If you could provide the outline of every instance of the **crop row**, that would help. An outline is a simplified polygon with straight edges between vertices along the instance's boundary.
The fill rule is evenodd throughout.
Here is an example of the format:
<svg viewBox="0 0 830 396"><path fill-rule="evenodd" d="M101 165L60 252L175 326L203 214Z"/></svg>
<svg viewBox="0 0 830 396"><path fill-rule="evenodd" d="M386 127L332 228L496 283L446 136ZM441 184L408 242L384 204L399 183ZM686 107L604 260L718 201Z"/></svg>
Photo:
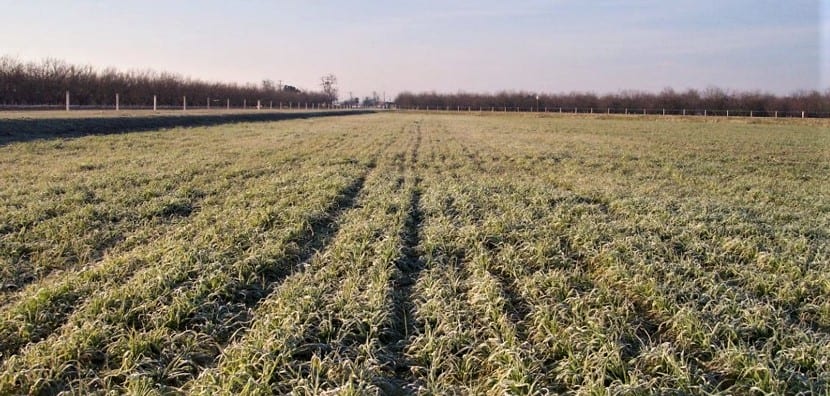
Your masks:
<svg viewBox="0 0 830 396"><path fill-rule="evenodd" d="M771 394L824 393L830 383L830 218L827 214L830 182L829 138L811 126L685 123L647 120L570 119L497 115L474 116L377 114L345 118L190 130L19 144L0 148L19 169L2 171L14 181L2 192L4 282L10 285L0 306L0 393L74 393L321 394L767 393ZM85 188L96 198L86 204L69 197ZM48 179L27 192L21 181L36 176ZM54 250L77 234L90 236L63 250ZM114 153L107 159L92 155L106 146ZM114 240L91 234L96 229Z"/></svg>
<svg viewBox="0 0 830 396"><path fill-rule="evenodd" d="M529 392L540 389L595 391L610 388L625 391L747 392L753 390L787 393L820 391L828 384L828 334L825 326L827 307L826 255L816 237L827 239L805 219L780 233L764 222L783 216L781 207L771 216L735 216L746 211L729 196L730 185L685 197L679 191L703 177L680 180L668 191L653 191L654 184L614 189L624 175L585 171L600 160L583 154L610 148L593 145L582 149L570 138L564 151L551 142L563 138L558 134L529 133L534 142L523 140L521 134L502 134L471 128L446 117L428 136L432 169L424 173L425 180L441 180L441 190L425 192L427 269L422 285L424 303L418 307L426 332L411 351L420 356L434 392ZM653 147L639 154L666 160L667 147ZM640 166L635 175L643 177L654 170Z"/></svg>
<svg viewBox="0 0 830 396"><path fill-rule="evenodd" d="M312 252L315 233L327 227L335 210L361 187L367 171L373 167L379 148L390 143L389 136L376 135L369 139L336 145L347 153L339 157L337 148L329 147L328 156L297 157L296 147L292 149L292 166L284 166L260 157L261 172L250 173L252 164L234 164L251 177L235 179L220 172L214 173L220 187L202 200L198 211L165 231L156 229L158 236L125 253L108 255L92 266L41 282L3 307L3 350L11 356L5 359L0 377L1 393L20 391L28 393L52 392L66 388L87 392L99 389L116 389L145 372L159 384L175 386L214 362L220 346L248 323L248 310L268 294L275 282L291 272L294 265ZM330 145L340 138L322 142Z"/></svg>

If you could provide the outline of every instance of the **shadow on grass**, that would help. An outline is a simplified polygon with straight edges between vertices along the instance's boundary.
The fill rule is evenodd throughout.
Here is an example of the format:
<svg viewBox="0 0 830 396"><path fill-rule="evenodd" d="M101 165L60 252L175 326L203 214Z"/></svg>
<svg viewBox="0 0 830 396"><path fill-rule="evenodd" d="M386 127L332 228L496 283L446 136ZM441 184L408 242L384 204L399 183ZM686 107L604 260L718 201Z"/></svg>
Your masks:
<svg viewBox="0 0 830 396"><path fill-rule="evenodd" d="M164 128L202 126L210 126L241 122L262 122L334 116L364 114L374 112L370 110L329 111L292 113L223 114L209 115L144 116L101 118L40 118L18 119L0 119L0 147L11 143L60 138L71 138L92 135L101 135L154 130Z"/></svg>

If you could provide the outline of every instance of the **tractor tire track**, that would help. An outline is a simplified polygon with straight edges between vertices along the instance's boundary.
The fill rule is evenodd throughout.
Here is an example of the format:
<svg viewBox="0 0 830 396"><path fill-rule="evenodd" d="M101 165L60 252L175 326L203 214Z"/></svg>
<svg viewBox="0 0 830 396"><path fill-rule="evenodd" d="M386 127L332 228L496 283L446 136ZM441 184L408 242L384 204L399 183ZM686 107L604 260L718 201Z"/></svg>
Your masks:
<svg viewBox="0 0 830 396"><path fill-rule="evenodd" d="M414 142L409 157L409 175L402 175L409 188L409 195L407 213L401 235L401 255L395 263L396 273L391 285L392 311L392 323L380 334L381 349L384 353L384 366L388 369L387 376L376 381L376 385L386 394L413 394L418 386L418 381L411 369L412 363L406 354L412 336L418 332L414 313L413 288L425 266L420 248L425 217L421 202L422 190L420 177L417 172L422 136L420 123L416 123Z"/></svg>

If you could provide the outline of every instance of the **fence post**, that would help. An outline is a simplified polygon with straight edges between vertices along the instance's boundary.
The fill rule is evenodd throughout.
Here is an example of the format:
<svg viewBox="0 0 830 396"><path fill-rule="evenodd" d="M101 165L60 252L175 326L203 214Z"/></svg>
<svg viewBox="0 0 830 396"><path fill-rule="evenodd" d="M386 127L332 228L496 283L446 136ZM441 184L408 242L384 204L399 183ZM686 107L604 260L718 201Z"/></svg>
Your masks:
<svg viewBox="0 0 830 396"><path fill-rule="evenodd" d="M65 94L65 107L67 112L70 111L70 92L67 90Z"/></svg>
<svg viewBox="0 0 830 396"><path fill-rule="evenodd" d="M805 111L802 111L801 114L801 118L804 119L805 117Z"/></svg>
<svg viewBox="0 0 830 396"><path fill-rule="evenodd" d="M211 98L207 97L206 102L206 109L210 109L210 99Z"/></svg>
<svg viewBox="0 0 830 396"><path fill-rule="evenodd" d="M117 92L115 95L115 110L118 111L119 111L119 95Z"/></svg>
<svg viewBox="0 0 830 396"><path fill-rule="evenodd" d="M683 114L682 112L683 116L686 116L686 109L683 109Z"/></svg>
<svg viewBox="0 0 830 396"><path fill-rule="evenodd" d="M183 111L186 111L187 105L186 96L183 96Z"/></svg>
<svg viewBox="0 0 830 396"><path fill-rule="evenodd" d="M778 118L778 111L775 111L774 116L776 118Z"/></svg>
<svg viewBox="0 0 830 396"><path fill-rule="evenodd" d="M707 115L707 111L708 110L704 109L704 117L708 116Z"/></svg>
<svg viewBox="0 0 830 396"><path fill-rule="evenodd" d="M663 108L662 111L662 115L665 116L666 114L665 108Z"/></svg>
<svg viewBox="0 0 830 396"><path fill-rule="evenodd" d="M726 113L726 117L729 117L729 111L727 108Z"/></svg>
<svg viewBox="0 0 830 396"><path fill-rule="evenodd" d="M153 110L154 112L157 111L157 95L153 95Z"/></svg>
<svg viewBox="0 0 830 396"><path fill-rule="evenodd" d="M269 104L269 109L272 110L273 108L273 101L271 100Z"/></svg>
<svg viewBox="0 0 830 396"><path fill-rule="evenodd" d="M260 110L261 108L261 100L257 100L257 110Z"/></svg>
<svg viewBox="0 0 830 396"><path fill-rule="evenodd" d="M228 97L226 100L226 109L229 110L230 110L230 101Z"/></svg>
<svg viewBox="0 0 830 396"><path fill-rule="evenodd" d="M628 110L629 109L625 108L625 114L628 115Z"/></svg>
<svg viewBox="0 0 830 396"><path fill-rule="evenodd" d="M643 115L646 115L646 110L644 107L643 111Z"/></svg>
<svg viewBox="0 0 830 396"><path fill-rule="evenodd" d="M247 107L247 99L243 99L243 109L246 109Z"/></svg>

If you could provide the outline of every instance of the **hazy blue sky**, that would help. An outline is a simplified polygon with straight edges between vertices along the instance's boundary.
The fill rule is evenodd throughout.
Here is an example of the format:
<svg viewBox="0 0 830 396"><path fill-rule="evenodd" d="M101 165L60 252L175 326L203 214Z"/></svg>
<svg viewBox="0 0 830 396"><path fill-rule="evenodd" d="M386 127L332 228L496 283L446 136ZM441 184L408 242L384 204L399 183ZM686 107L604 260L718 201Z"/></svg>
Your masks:
<svg viewBox="0 0 830 396"><path fill-rule="evenodd" d="M202 79L257 83L265 77L316 90L321 75L334 72L339 78L342 98L350 91L362 97L374 91L392 96L403 90L472 91L525 90L543 92L583 91L610 92L626 89L657 91L669 86L679 89L715 87L788 93L798 89L830 89L830 0L660 0L436 1L121 1L22 1L0 0L0 52L26 61L54 57L74 63L171 71Z"/></svg>

